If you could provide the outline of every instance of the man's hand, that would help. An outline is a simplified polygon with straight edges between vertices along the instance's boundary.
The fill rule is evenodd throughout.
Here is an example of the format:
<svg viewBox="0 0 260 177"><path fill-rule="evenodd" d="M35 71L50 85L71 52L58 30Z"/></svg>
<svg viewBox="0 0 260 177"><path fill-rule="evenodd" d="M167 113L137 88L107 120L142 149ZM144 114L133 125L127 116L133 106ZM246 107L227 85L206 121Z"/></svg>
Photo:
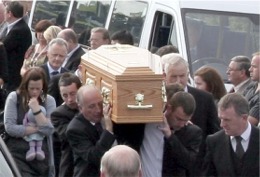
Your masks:
<svg viewBox="0 0 260 177"><path fill-rule="evenodd" d="M171 130L166 118L165 115L164 116L163 120L164 120L161 126L158 126L158 129L161 130L165 137L168 138L172 135L172 130Z"/></svg>
<svg viewBox="0 0 260 177"><path fill-rule="evenodd" d="M104 117L104 125L106 130L112 133L113 133L113 126L111 118L111 113L112 111L111 106L112 105L108 104L104 107L103 111Z"/></svg>

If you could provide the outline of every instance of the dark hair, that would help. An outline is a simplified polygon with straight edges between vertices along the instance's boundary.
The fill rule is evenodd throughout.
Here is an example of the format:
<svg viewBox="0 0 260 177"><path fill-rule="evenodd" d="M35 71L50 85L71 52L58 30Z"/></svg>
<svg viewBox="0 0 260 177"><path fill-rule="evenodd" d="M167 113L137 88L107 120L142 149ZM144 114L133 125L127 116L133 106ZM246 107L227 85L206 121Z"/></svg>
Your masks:
<svg viewBox="0 0 260 177"><path fill-rule="evenodd" d="M176 93L180 91L184 91L184 88L181 84L177 83L172 83L165 86L165 87L167 99L168 100Z"/></svg>
<svg viewBox="0 0 260 177"><path fill-rule="evenodd" d="M86 29L79 35L78 39L78 43L85 45L90 46L89 40L90 38L91 33L91 29Z"/></svg>
<svg viewBox="0 0 260 177"><path fill-rule="evenodd" d="M231 61L233 61L237 63L237 67L238 67L237 69L241 70L245 70L246 76L249 77L250 77L250 74L249 69L251 65L250 60L248 57L244 56L236 56L232 58Z"/></svg>
<svg viewBox="0 0 260 177"><path fill-rule="evenodd" d="M206 83L207 87L207 91L213 94L214 99L216 99L218 100L226 94L226 89L223 81L218 71L211 67L205 66L204 66L195 71L194 76L200 76L205 83Z"/></svg>
<svg viewBox="0 0 260 177"><path fill-rule="evenodd" d="M40 20L35 26L35 32L44 32L48 27L53 25L53 23L48 20Z"/></svg>
<svg viewBox="0 0 260 177"><path fill-rule="evenodd" d="M43 89L42 87L43 94L43 98L38 98L39 103L43 103L45 98L47 97L48 85L46 77L47 79L47 77L44 70L42 68L38 67L32 67L27 70L23 76L22 79L21 83L17 91L20 95L21 96L24 108L25 108L28 106L27 104L30 98L29 99L28 89L29 81L35 81L42 80L43 84Z"/></svg>
<svg viewBox="0 0 260 177"><path fill-rule="evenodd" d="M179 51L177 47L172 45L167 45L163 46L158 49L155 54L159 55L161 57L164 55L171 53L179 53Z"/></svg>
<svg viewBox="0 0 260 177"><path fill-rule="evenodd" d="M169 99L168 104L172 106L172 110L175 111L178 107L182 107L185 114L189 116L193 114L195 110L196 106L196 103L193 97L190 93L182 91L180 91L176 93Z"/></svg>
<svg viewBox="0 0 260 177"><path fill-rule="evenodd" d="M103 34L103 38L104 40L108 39L110 42L110 38L109 33L107 29L102 27L96 27L91 29L91 33L102 33Z"/></svg>
<svg viewBox="0 0 260 177"><path fill-rule="evenodd" d="M244 114L248 114L249 112L249 106L248 102L243 95L236 93L228 93L228 94L221 98L219 102L218 103L218 108L221 109L225 110L231 107L233 107L236 114L240 116Z"/></svg>
<svg viewBox="0 0 260 177"><path fill-rule="evenodd" d="M59 87L64 86L68 86L72 84L73 83L75 83L77 87L78 90L81 86L82 85L80 80L75 74L68 72L63 74L62 74L59 80Z"/></svg>
<svg viewBox="0 0 260 177"><path fill-rule="evenodd" d="M11 2L7 4L6 11L8 12L10 11L13 15L15 18L19 18L23 17L23 13L24 9L23 5L19 2L17 1L11 1Z"/></svg>
<svg viewBox="0 0 260 177"><path fill-rule="evenodd" d="M112 40L118 40L120 44L125 44L134 45L134 40L132 35L129 31L125 30L119 30L121 31L116 31L116 32L112 34L111 39Z"/></svg>

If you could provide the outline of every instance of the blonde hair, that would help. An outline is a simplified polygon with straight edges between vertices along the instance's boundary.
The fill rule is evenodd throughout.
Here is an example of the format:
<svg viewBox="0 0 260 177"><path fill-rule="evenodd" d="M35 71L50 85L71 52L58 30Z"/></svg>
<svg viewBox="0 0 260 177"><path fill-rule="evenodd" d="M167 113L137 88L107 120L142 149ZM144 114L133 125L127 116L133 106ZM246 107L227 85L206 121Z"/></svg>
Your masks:
<svg viewBox="0 0 260 177"><path fill-rule="evenodd" d="M47 42L48 43L53 39L57 37L58 33L62 30L60 27L56 26L53 26L53 25L49 27L44 31L43 35Z"/></svg>

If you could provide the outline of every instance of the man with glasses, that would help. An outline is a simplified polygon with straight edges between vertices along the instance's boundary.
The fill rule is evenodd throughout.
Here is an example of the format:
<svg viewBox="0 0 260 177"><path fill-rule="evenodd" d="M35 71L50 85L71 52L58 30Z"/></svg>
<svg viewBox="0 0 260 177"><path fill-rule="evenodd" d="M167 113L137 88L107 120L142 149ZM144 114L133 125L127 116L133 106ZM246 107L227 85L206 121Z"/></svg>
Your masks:
<svg viewBox="0 0 260 177"><path fill-rule="evenodd" d="M232 58L226 73L228 77L228 79L233 85L232 89L229 91L230 93L235 92L240 94L244 94L243 93L246 88L251 82L249 69L250 67L250 60L248 57L244 56L236 56Z"/></svg>

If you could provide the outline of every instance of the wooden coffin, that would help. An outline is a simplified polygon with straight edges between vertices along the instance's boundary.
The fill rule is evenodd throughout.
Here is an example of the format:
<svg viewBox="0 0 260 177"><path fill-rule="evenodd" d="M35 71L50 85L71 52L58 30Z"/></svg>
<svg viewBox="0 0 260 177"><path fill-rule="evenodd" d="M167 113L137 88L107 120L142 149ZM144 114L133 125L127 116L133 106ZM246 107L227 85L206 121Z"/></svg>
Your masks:
<svg viewBox="0 0 260 177"><path fill-rule="evenodd" d="M82 66L83 84L93 84L100 88L105 103L111 102L112 106L112 120L117 123L137 123L160 122L162 121L163 98L162 87L162 77L160 57L150 53L148 50L128 45L105 45L95 50L92 50L82 56L81 62Z"/></svg>

